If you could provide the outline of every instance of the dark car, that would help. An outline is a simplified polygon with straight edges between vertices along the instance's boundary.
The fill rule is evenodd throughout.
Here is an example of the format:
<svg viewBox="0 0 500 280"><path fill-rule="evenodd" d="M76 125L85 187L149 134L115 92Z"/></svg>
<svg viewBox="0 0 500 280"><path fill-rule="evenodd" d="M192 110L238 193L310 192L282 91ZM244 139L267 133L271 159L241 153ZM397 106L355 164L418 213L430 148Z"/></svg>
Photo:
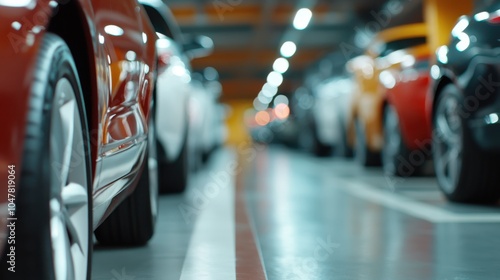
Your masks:
<svg viewBox="0 0 500 280"><path fill-rule="evenodd" d="M475 13L471 16L462 16L452 30L452 36L449 45L440 47L436 52L437 64L431 67L432 84L431 88L433 136L433 153L436 173L440 188L450 201L468 203L493 203L499 200L500 190L499 184L500 180L500 125L499 121L500 107L499 89L500 81L500 3L493 1L482 1L476 4Z"/></svg>

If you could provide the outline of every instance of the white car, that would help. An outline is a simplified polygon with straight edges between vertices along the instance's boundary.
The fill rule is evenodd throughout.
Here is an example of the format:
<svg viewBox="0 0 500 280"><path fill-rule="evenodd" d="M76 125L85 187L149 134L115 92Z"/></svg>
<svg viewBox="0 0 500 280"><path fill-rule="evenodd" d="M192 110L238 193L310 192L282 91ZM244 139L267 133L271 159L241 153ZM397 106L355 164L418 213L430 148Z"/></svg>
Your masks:
<svg viewBox="0 0 500 280"><path fill-rule="evenodd" d="M312 111L316 126L316 131L318 139L325 146L333 147L336 155L349 156L351 152L347 144L347 132L346 132L348 117L347 117L352 100L352 95L354 84L352 80L347 76L337 76L323 81L312 91L315 99Z"/></svg>
<svg viewBox="0 0 500 280"><path fill-rule="evenodd" d="M187 184L189 165L188 139L197 135L190 135L189 106L190 99L193 93L193 87L191 73L190 59L206 55L211 51L213 44L209 38L201 36L183 38L181 32L167 6L161 0L140 0L152 22L158 35L156 45L158 60L158 72L156 88L157 93L155 102L159 177L159 186L162 193L182 192Z"/></svg>
<svg viewBox="0 0 500 280"><path fill-rule="evenodd" d="M205 74L195 73L191 82L192 88L190 99L190 132L192 136L190 140L190 148L192 152L193 165L194 169L198 169L201 165L207 161L211 153L217 145L218 131L221 120L218 100L222 92L222 88L216 77L215 79L207 79Z"/></svg>

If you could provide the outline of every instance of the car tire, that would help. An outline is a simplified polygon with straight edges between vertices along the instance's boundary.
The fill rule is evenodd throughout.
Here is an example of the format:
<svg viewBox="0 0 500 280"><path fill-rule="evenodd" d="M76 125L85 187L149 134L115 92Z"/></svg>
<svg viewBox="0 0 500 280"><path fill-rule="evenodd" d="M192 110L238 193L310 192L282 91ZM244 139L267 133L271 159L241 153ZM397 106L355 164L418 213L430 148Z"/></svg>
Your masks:
<svg viewBox="0 0 500 280"><path fill-rule="evenodd" d="M380 166L380 154L369 150L367 144L365 131L364 127L359 120L355 120L355 131L356 137L354 153L355 161L361 165L365 167L376 166Z"/></svg>
<svg viewBox="0 0 500 280"><path fill-rule="evenodd" d="M312 119L309 123L310 131L309 133L311 134L312 138L310 150L315 156L320 157L327 157L332 155L333 147L330 145L324 144L319 140L317 126L313 120Z"/></svg>
<svg viewBox="0 0 500 280"><path fill-rule="evenodd" d="M58 280L67 279L76 280L90 279L92 246L92 183L89 136L82 92L76 67L69 48L61 38L51 33L46 33L40 47L36 65L30 79L32 83L26 123L26 136L24 141L22 166L18 178L20 179L16 195L15 226L15 243L9 243L8 248L15 245L15 273L9 271L5 267L0 274L0 279L25 279ZM1 266L8 265L4 254Z"/></svg>
<svg viewBox="0 0 500 280"><path fill-rule="evenodd" d="M392 105L388 104L384 111L383 121L384 137L384 142L381 155L383 169L385 174L394 176L407 177L414 175L417 173L418 166L415 166L410 163L410 156L411 150L407 148L401 133L399 118L395 109Z"/></svg>
<svg viewBox="0 0 500 280"><path fill-rule="evenodd" d="M336 146L334 152L335 157L349 158L353 157L353 150L349 147L347 135L347 130L340 117L339 118L339 125L336 127L340 128L339 135L340 133L339 142Z"/></svg>
<svg viewBox="0 0 500 280"><path fill-rule="evenodd" d="M498 183L500 179L500 154L481 150L473 139L472 133L466 124L467 120L461 112L464 105L464 97L456 86L450 84L443 89L436 102L433 120L433 156L436 175L440 189L451 202L489 204L497 202L500 194Z"/></svg>
<svg viewBox="0 0 500 280"><path fill-rule="evenodd" d="M148 127L148 144L145 158L142 173L135 190L125 199L95 231L95 235L100 244L107 246L140 246L145 244L150 240L154 233L158 212L158 205L159 181L156 138L156 132L154 122L154 113L150 112L150 119Z"/></svg>
<svg viewBox="0 0 500 280"><path fill-rule="evenodd" d="M189 167L188 140L188 134L186 129L184 140L179 156L172 162L167 162L166 159L159 162L159 187L160 193L164 194L175 193L181 193L185 190L188 183ZM165 152L162 147L160 143L158 143L158 147L160 154L165 155Z"/></svg>

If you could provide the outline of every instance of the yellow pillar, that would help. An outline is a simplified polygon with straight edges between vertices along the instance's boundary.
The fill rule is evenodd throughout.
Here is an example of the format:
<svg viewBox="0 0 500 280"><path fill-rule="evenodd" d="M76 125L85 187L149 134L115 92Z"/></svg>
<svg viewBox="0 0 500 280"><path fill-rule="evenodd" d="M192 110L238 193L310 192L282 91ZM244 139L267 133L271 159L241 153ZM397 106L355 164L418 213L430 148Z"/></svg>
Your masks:
<svg viewBox="0 0 500 280"><path fill-rule="evenodd" d="M426 24L427 24L429 45L432 51L436 50L439 47L448 43L451 35L450 34L453 27L461 15L466 15L471 13L473 9L473 0L424 0L424 16Z"/></svg>

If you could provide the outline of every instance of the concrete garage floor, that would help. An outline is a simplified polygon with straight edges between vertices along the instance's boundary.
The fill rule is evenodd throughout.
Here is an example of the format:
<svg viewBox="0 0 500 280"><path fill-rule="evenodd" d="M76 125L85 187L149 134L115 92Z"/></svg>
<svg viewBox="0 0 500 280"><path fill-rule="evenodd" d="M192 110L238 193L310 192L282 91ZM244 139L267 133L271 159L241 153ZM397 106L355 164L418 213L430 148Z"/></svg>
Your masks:
<svg viewBox="0 0 500 280"><path fill-rule="evenodd" d="M218 280L245 279L382 279L437 279L441 280L500 279L500 207L485 207L448 204L441 196L433 178L412 178L408 179L388 178L378 169L362 169L350 161L335 159L319 159L277 147L244 147L239 150L224 150L217 153L207 168L195 177L185 195L160 197L160 214L157 232L147 247L138 248L95 248L93 262L93 279L131 280L154 279Z"/></svg>

